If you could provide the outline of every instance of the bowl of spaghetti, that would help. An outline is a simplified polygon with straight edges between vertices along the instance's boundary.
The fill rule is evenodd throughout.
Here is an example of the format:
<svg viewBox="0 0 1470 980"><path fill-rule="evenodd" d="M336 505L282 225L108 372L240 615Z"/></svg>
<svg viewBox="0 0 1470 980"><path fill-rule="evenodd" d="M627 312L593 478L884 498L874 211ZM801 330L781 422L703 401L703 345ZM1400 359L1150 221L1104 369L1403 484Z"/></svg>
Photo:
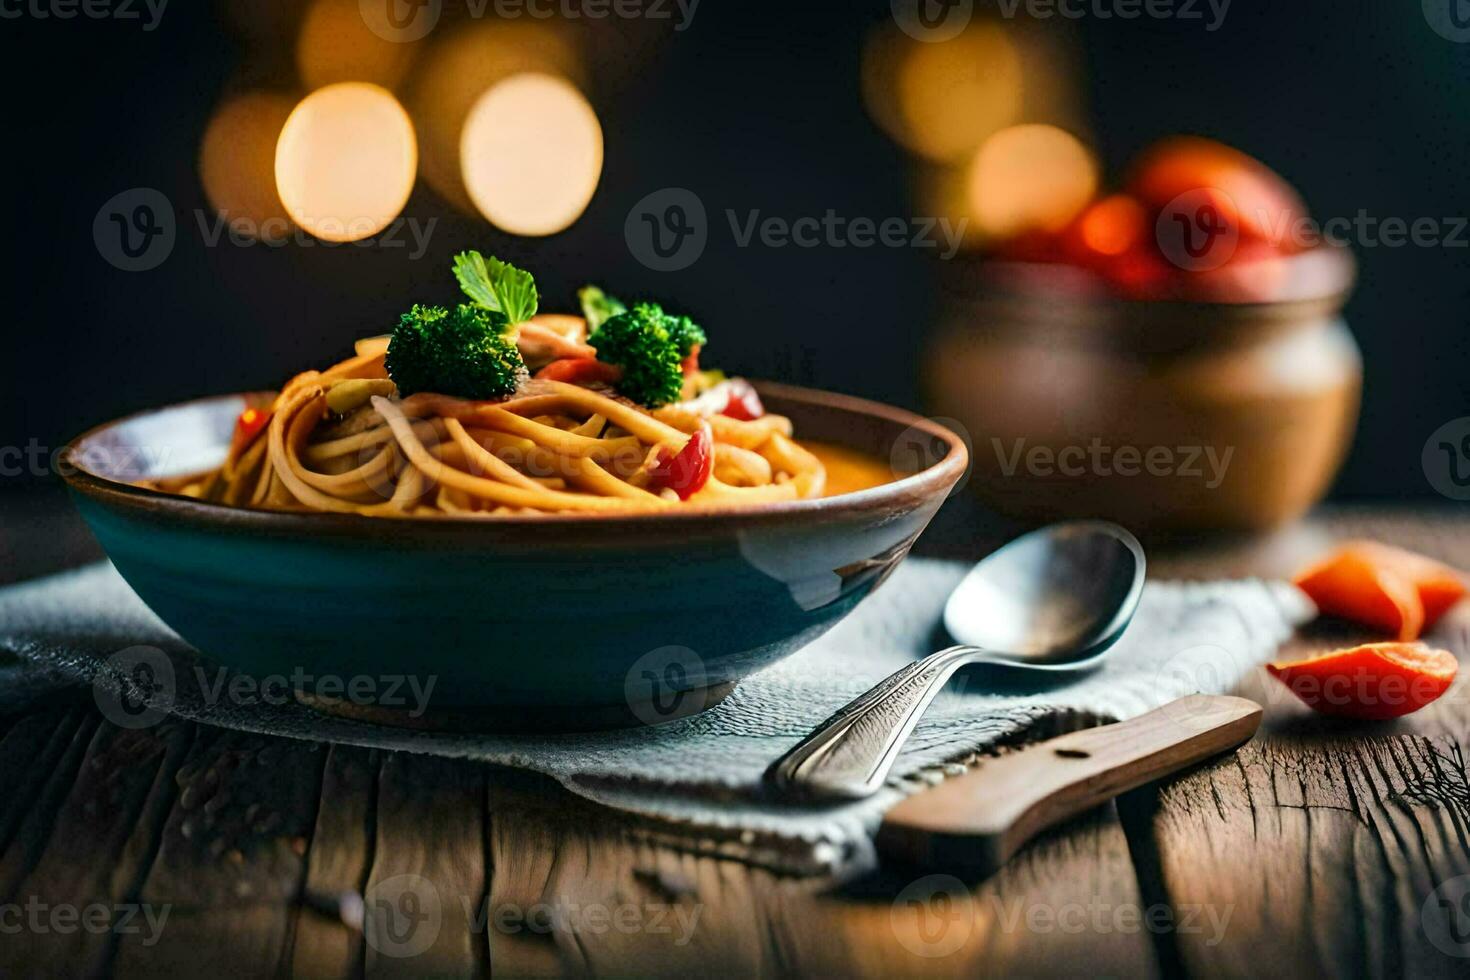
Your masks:
<svg viewBox="0 0 1470 980"><path fill-rule="evenodd" d="M483 275L459 275L474 303L453 308L415 306L388 337L369 337L338 364L296 375L278 392L221 396L150 411L99 427L74 440L61 455L61 470L83 515L121 574L149 607L204 656L254 676L288 676L300 697L312 706L395 723L507 729L571 729L673 720L717 703L743 677L796 651L840 620L893 570L966 470L966 446L948 429L907 412L841 395L724 377L698 368L704 331L650 303L626 307L598 291L583 291L583 316L543 314L515 293L514 268L471 254ZM343 679L407 675L434 691L427 713L352 698Z"/></svg>

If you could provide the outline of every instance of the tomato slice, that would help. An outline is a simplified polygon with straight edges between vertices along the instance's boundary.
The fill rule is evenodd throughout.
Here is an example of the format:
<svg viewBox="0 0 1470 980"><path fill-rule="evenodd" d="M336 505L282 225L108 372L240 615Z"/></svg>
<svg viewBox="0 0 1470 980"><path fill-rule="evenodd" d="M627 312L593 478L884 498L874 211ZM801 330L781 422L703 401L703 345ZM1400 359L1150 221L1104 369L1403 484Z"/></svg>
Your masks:
<svg viewBox="0 0 1470 980"><path fill-rule="evenodd" d="M1351 541L1297 576L1295 582L1326 614L1341 617L1394 635L1405 641L1416 639L1466 594L1466 584L1458 570L1413 552L1371 541Z"/></svg>
<svg viewBox="0 0 1470 980"><path fill-rule="evenodd" d="M678 453L671 453L665 449L660 450L657 462L650 471L649 489L656 493L665 488L674 490L681 500L686 500L705 486L712 474L714 461L714 440L709 424L703 423Z"/></svg>
<svg viewBox="0 0 1470 980"><path fill-rule="evenodd" d="M591 358L561 358L546 365L534 376L538 379L563 382L573 384L606 383L611 384L621 379L622 371L620 367Z"/></svg>
<svg viewBox="0 0 1470 980"><path fill-rule="evenodd" d="M232 457L236 456L251 445L256 437L267 427L273 413L268 409L249 407L244 410L237 419L232 439L230 452Z"/></svg>
<svg viewBox="0 0 1470 980"><path fill-rule="evenodd" d="M725 383L728 391L728 401L720 414L742 421L751 421L762 417L766 413L758 393L751 384L743 379L733 379Z"/></svg>
<svg viewBox="0 0 1470 980"><path fill-rule="evenodd" d="M1336 651L1303 661L1267 663L1267 670L1314 710L1326 715L1363 720L1383 720L1411 714L1442 696L1452 686L1458 666L1453 654L1418 643L1385 642Z"/></svg>

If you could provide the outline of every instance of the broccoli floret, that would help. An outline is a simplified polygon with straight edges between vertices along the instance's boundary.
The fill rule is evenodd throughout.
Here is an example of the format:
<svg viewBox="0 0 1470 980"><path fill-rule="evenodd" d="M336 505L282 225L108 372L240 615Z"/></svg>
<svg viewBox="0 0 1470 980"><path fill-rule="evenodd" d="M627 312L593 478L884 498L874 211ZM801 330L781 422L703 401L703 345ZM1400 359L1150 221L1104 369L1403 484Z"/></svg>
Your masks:
<svg viewBox="0 0 1470 980"><path fill-rule="evenodd" d="M477 400L497 399L512 393L528 374L505 314L463 303L452 311L442 307L415 305L409 313L403 315L393 333L386 357L387 371L403 396L424 391Z"/></svg>
<svg viewBox="0 0 1470 980"><path fill-rule="evenodd" d="M675 341L679 346L681 360L691 355L696 346L703 346L707 341L706 333L687 316L667 317L669 324L668 328Z"/></svg>
<svg viewBox="0 0 1470 980"><path fill-rule="evenodd" d="M597 349L598 359L622 367L623 377L617 384L619 393L646 407L658 407L679 400L684 382L682 362L692 351L695 345L705 343L705 333L686 317L670 317L657 304L643 303L628 311L609 318L589 336L588 343Z"/></svg>

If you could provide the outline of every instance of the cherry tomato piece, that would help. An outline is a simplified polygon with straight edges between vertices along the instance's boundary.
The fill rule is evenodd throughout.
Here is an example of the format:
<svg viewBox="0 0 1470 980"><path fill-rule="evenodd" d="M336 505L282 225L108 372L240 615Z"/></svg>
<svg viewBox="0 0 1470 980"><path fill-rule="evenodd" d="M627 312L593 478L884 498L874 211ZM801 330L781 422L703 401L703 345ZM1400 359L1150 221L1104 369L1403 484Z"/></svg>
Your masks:
<svg viewBox="0 0 1470 980"><path fill-rule="evenodd" d="M650 473L649 489L656 492L665 488L674 490L681 500L686 500L705 486L713 472L714 456L714 441L711 429L707 423L703 423L678 453L671 454L666 450L661 452L658 461Z"/></svg>
<svg viewBox="0 0 1470 980"><path fill-rule="evenodd" d="M563 382L571 384L606 383L613 383L621 379L622 371L620 367L590 358L561 358L546 365L534 376L538 379Z"/></svg>

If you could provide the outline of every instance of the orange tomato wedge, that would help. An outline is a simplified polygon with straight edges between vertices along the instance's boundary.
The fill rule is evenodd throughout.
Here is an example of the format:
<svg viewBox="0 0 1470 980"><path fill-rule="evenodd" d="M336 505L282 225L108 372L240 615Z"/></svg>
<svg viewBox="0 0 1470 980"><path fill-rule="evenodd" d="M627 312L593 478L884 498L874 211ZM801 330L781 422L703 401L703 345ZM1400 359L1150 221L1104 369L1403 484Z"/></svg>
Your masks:
<svg viewBox="0 0 1470 980"><path fill-rule="evenodd" d="M1381 720L1399 717L1417 711L1441 697L1454 681L1458 666L1453 654L1419 643L1383 642L1336 651L1303 661L1267 663L1267 670L1316 712L1331 716L1365 720Z"/></svg>
<svg viewBox="0 0 1470 980"><path fill-rule="evenodd" d="M1316 603L1321 612L1380 630L1406 642L1417 639L1466 594L1466 585L1460 572L1433 559L1399 548L1368 541L1349 542L1296 577L1295 583Z"/></svg>

